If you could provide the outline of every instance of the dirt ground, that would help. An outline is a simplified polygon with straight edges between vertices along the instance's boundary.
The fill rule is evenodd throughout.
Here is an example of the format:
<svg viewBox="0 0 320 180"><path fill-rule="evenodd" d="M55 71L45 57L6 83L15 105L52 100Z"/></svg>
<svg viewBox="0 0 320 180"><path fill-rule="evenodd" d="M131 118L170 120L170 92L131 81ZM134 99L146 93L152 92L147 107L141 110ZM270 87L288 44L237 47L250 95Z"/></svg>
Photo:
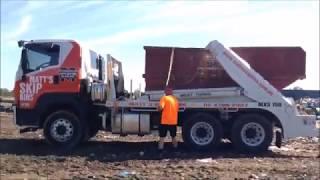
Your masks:
<svg viewBox="0 0 320 180"><path fill-rule="evenodd" d="M119 137L109 133L101 132L94 138L88 142L82 144L70 153L65 154L53 149L45 143L41 131L26 133L20 135L12 122L12 113L0 113L1 117L0 150L0 179L119 179L320 179L319 139L315 137L313 138L298 138L287 141L281 149L271 146L269 151L261 155L246 155L237 153L232 147L231 143L222 143L219 149L214 152L194 152L187 150L181 142L177 151L173 152L170 147L170 144L166 144L167 151L161 155L156 151L157 143L156 145L157 135L151 135L142 137L136 136Z"/></svg>

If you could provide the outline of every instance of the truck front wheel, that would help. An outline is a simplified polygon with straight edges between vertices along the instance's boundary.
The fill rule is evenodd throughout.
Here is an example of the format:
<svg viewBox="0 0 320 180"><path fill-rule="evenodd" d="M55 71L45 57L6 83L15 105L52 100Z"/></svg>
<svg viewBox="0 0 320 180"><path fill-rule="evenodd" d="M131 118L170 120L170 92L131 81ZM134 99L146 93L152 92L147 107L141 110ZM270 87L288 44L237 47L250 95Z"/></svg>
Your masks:
<svg viewBox="0 0 320 180"><path fill-rule="evenodd" d="M273 135L273 130L272 123L269 121L264 117L260 115L254 114L246 114L248 115L243 115L237 118L234 123L232 129L232 142L236 149L244 153L256 153L263 152L267 150L272 141Z"/></svg>
<svg viewBox="0 0 320 180"><path fill-rule="evenodd" d="M221 141L222 135L222 128L221 123L212 116L210 114L202 113L192 115L190 119L185 122L182 129L182 133L183 139L187 146L192 149L199 150L209 150L216 147Z"/></svg>
<svg viewBox="0 0 320 180"><path fill-rule="evenodd" d="M56 111L48 116L44 124L44 135L49 144L50 144L58 148L64 149L68 149L72 148L78 144L81 140L82 134L82 125L79 119L74 113L67 111Z"/></svg>

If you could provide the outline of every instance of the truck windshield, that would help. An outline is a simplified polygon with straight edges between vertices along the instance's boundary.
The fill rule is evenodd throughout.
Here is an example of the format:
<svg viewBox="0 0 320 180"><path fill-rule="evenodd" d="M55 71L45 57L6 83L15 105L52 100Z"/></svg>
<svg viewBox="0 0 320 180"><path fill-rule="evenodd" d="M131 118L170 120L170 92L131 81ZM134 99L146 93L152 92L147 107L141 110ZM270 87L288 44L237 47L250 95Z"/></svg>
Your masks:
<svg viewBox="0 0 320 180"><path fill-rule="evenodd" d="M57 45L52 45L52 43L33 43L31 44L26 44L24 47L25 52L22 58L23 64L26 64L23 67L24 72L27 73L39 70L50 66L57 65L59 61L59 57L60 47Z"/></svg>

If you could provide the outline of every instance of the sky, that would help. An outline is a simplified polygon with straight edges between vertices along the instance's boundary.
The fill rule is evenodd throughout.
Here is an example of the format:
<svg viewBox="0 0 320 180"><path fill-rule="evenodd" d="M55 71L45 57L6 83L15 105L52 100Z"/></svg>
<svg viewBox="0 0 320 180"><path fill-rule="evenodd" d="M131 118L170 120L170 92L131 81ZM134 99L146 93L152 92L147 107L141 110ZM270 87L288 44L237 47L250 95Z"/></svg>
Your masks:
<svg viewBox="0 0 320 180"><path fill-rule="evenodd" d="M145 86L143 77L145 52L142 46L168 46L191 47L205 47L211 40L218 40L226 46L301 46L306 52L306 79L297 81L288 87L289 89L298 86L304 89L319 89L319 0L285 1L247 1L243 0L223 1L126 1L89 1L80 0L76 1L68 0L45 1L35 0L31 1L21 0L1 0L1 79L0 86L4 88L13 89L15 74L20 58L20 50L17 45L17 40L48 39L74 39L83 42L101 54L110 54L123 63L123 70L125 77L125 88L129 89L130 78L133 80L133 89L137 89L141 83L142 91Z"/></svg>

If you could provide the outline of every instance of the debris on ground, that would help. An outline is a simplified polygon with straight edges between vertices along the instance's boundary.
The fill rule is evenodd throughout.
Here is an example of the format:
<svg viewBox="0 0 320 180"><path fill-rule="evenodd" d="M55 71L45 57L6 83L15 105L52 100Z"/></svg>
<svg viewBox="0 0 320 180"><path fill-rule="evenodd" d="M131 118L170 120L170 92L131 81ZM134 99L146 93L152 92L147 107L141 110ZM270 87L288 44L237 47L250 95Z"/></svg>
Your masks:
<svg viewBox="0 0 320 180"><path fill-rule="evenodd" d="M284 141L281 149L271 145L268 152L260 155L250 155L240 154L233 149L230 141L223 142L217 150L210 152L200 152L187 150L185 146L180 142L178 150L172 151L169 139L165 145L165 151L161 156L157 150L158 135L147 135L142 137L134 136L119 137L105 132L99 132L97 136L88 142L83 143L73 151L65 154L62 154L46 144L41 131L27 133L20 135L12 121L12 113L6 113L4 112L0 114L1 121L0 138L0 157L1 161L0 174L0 179L309 179L314 180L319 179L320 157L319 148L320 146L318 137L303 138L296 138ZM181 135L179 132L176 137L182 142Z"/></svg>

